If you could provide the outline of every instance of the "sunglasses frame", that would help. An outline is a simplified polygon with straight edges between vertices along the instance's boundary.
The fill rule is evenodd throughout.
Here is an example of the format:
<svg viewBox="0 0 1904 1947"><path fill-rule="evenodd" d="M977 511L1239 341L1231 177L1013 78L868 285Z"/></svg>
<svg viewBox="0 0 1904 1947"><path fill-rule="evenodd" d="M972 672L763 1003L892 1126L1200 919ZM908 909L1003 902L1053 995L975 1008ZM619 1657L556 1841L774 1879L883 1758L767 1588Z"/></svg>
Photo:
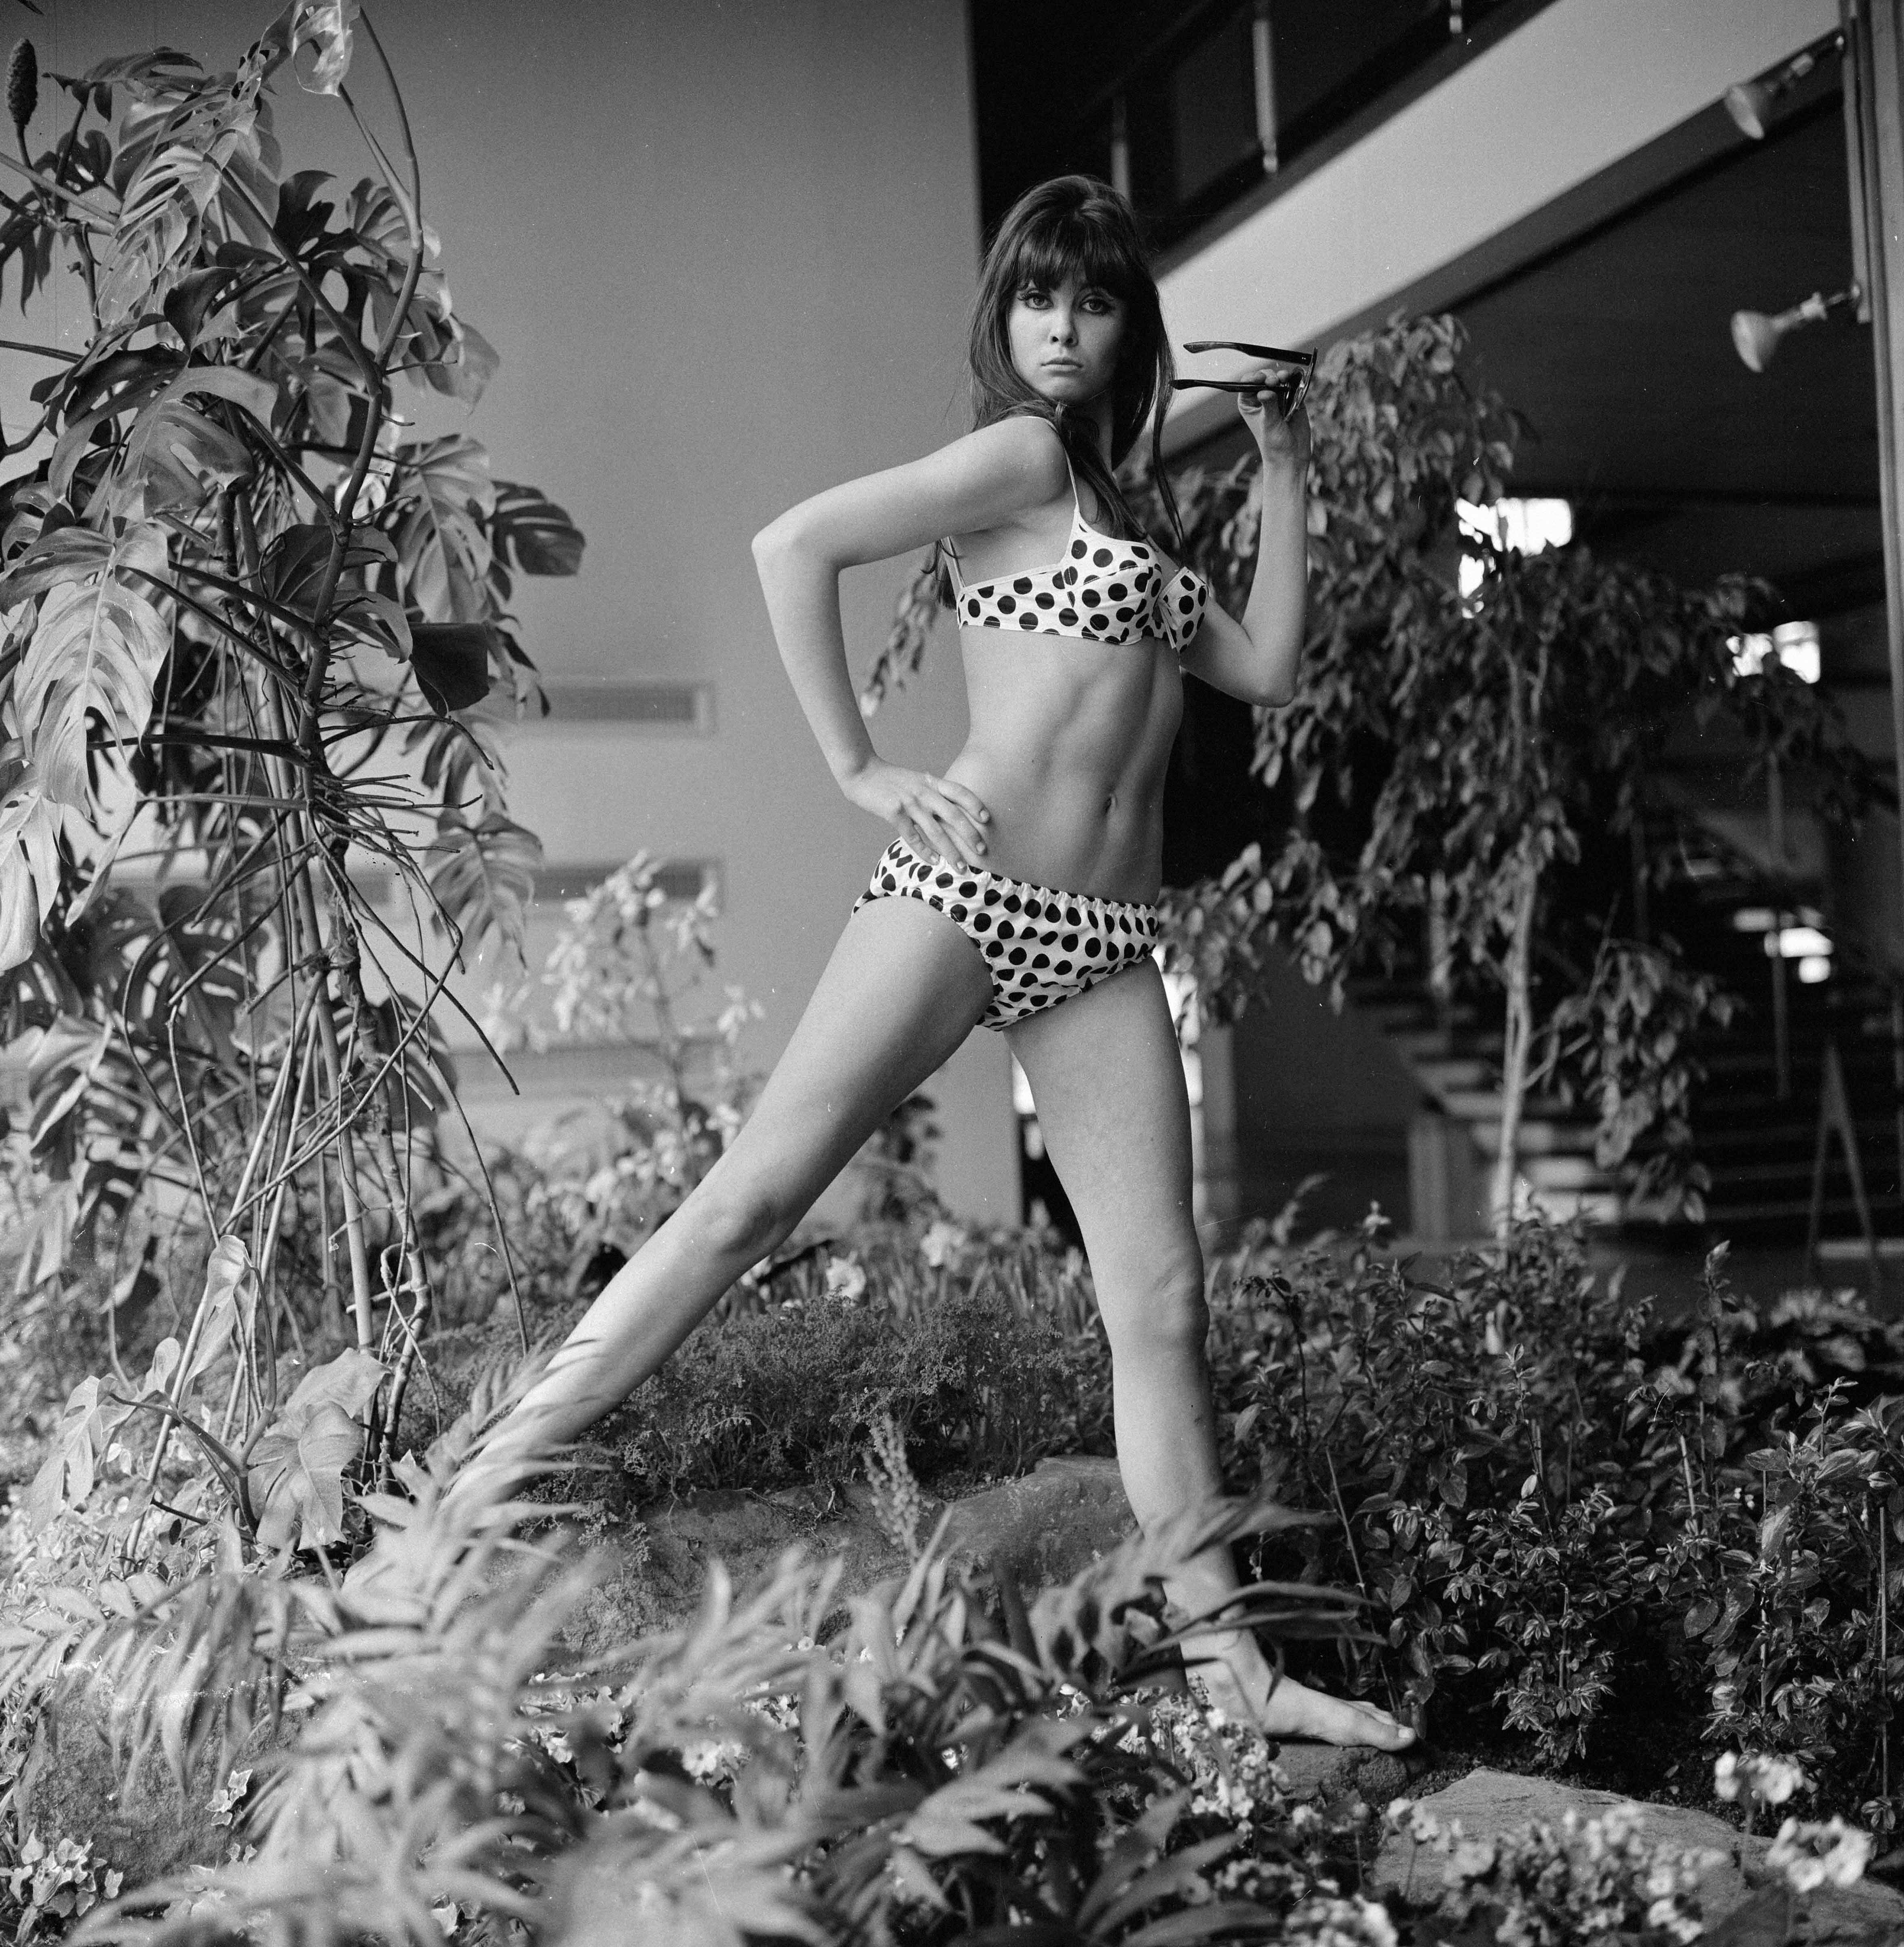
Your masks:
<svg viewBox="0 0 1904 1947"><path fill-rule="evenodd" d="M1317 354L1314 351L1294 351L1241 341L1187 341L1182 348L1186 353L1193 354L1221 349L1234 351L1292 368L1290 373L1266 383L1261 379L1245 381L1189 378L1173 379L1172 389L1206 388L1237 394L1272 392L1283 403L1282 419L1286 423L1303 404L1311 382Z"/></svg>

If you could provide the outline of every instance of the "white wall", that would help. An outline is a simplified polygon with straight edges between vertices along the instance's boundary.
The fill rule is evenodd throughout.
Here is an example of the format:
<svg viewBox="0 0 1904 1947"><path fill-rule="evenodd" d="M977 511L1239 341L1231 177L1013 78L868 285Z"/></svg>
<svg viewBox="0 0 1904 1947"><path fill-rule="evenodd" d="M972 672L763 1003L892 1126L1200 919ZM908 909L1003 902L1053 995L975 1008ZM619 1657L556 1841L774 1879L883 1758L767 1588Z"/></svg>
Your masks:
<svg viewBox="0 0 1904 1947"><path fill-rule="evenodd" d="M1166 318L1173 339L1228 336L1301 344L1327 339L1333 327L1400 292L1716 101L1728 86L1770 67L1837 24L1835 0L1557 0L1511 34L1169 274L1163 282Z"/></svg>
<svg viewBox="0 0 1904 1947"><path fill-rule="evenodd" d="M726 897L719 970L766 1006L751 1047L763 1064L782 1046L887 834L839 796L806 729L776 657L748 550L751 534L788 503L842 478L907 459L958 432L964 316L976 272L977 219L964 7L954 0L404 0L376 11L409 104L425 172L425 215L440 232L457 305L500 348L503 366L469 429L490 446L501 476L533 481L571 510L590 543L580 578L521 587L525 644L546 673L568 679L674 676L712 680L717 691L716 736L677 740L553 723L509 734L512 814L541 834L550 862L599 862L636 850L719 860ZM226 66L277 11L274 0L47 0L45 23L20 17L47 68L72 71L102 54L164 42ZM954 1206L976 1217L1016 1218L1016 1156L1007 1057L999 1037L979 1034L934 1085L944 1130L940 1183ZM965 729L953 638L946 633L923 684L881 713L875 729L883 755L943 767ZM289 91L279 116L286 165L364 172L341 111ZM844 605L855 661L863 667L884 637L903 563L850 574ZM79 330L80 311L63 292L33 322ZM375 115L383 94L361 56L352 85ZM465 424L456 408L418 401L428 431ZM18 361L0 364L0 405L20 397ZM503 1107L466 1060L472 1100Z"/></svg>

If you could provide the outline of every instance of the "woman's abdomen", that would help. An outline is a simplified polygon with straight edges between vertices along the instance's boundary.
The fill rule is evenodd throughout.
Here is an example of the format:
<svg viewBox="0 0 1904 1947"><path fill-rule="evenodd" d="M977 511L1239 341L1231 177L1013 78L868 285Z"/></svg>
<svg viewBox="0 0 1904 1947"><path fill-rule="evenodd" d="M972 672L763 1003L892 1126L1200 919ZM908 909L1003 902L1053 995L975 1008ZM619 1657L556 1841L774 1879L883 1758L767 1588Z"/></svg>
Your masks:
<svg viewBox="0 0 1904 1947"><path fill-rule="evenodd" d="M1146 901L1156 896L1161 858L1161 812L1165 773L1181 707L1181 680L1170 653L1156 643L1113 645L971 628L963 631L971 725L967 742L945 774L976 792L991 810L987 861L994 869L1027 881L1107 898Z"/></svg>

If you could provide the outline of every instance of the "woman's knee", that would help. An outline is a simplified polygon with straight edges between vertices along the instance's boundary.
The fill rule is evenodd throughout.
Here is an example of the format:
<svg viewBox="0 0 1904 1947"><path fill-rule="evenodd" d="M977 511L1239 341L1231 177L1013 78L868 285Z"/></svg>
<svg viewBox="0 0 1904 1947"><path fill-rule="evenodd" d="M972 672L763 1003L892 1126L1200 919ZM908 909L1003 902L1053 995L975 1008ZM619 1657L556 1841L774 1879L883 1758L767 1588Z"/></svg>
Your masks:
<svg viewBox="0 0 1904 1947"><path fill-rule="evenodd" d="M1200 1256L1190 1252L1159 1255L1098 1282L1099 1299L1112 1349L1148 1348L1156 1351L1203 1351L1209 1320Z"/></svg>
<svg viewBox="0 0 1904 1947"><path fill-rule="evenodd" d="M717 1167L697 1188L676 1221L685 1221L700 1246L745 1267L768 1255L791 1232L804 1212L780 1186L765 1180L746 1178Z"/></svg>

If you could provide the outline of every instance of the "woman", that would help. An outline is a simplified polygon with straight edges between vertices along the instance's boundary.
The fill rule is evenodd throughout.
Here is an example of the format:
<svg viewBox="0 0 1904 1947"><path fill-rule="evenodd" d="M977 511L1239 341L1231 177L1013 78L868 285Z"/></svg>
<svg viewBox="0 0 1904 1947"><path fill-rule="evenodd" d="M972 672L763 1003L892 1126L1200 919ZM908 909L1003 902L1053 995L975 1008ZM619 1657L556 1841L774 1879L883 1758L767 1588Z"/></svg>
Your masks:
<svg viewBox="0 0 1904 1947"><path fill-rule="evenodd" d="M1163 783L1186 672L1259 706L1292 695L1305 614L1306 420L1280 423L1258 393L1238 401L1263 454L1265 503L1256 580L1240 624L1207 602L1207 585L1144 540L1112 476L1148 416L1156 447L1171 367L1156 293L1124 200L1091 178L1067 176L1032 190L1008 215L986 258L970 354L977 429L935 453L815 495L763 530L753 547L779 646L800 703L844 794L896 831L783 1057L733 1144L682 1206L607 1286L499 1437L499 1447L568 1441L655 1372L738 1276L776 1247L873 1130L981 1023L1003 1031L1032 1087L1045 1139L1081 1225L1111 1347L1119 1462L1133 1512L1146 1528L1221 1490L1205 1346L1203 1268L1192 1220L1188 1113L1176 1038L1155 961ZM940 543L959 626L970 703L970 737L942 776L888 765L874 751L849 677L837 586L841 570ZM1383 1710L1277 1683L1249 1633L1231 1630L1199 1640L1212 1701L1273 1734L1397 1747L1413 1735ZM1237 1584L1227 1549L1188 1562L1169 1593L1193 1614L1212 1611Z"/></svg>

